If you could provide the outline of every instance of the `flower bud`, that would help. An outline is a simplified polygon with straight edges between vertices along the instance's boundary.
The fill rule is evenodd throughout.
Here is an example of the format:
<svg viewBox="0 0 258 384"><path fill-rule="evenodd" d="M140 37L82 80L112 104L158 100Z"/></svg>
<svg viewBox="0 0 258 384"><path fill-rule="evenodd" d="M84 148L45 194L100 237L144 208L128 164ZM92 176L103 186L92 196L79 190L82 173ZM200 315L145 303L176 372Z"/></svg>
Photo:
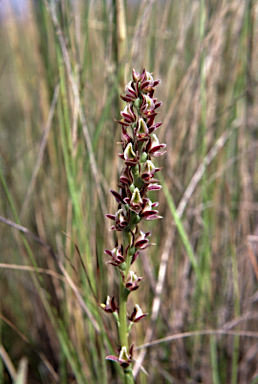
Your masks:
<svg viewBox="0 0 258 384"><path fill-rule="evenodd" d="M136 109L139 109L141 107L142 101L140 98L137 98L134 102L134 104L133 104Z"/></svg>
<svg viewBox="0 0 258 384"><path fill-rule="evenodd" d="M138 82L141 78L141 76L138 72L137 73L133 67L132 71L132 75L135 82Z"/></svg>
<svg viewBox="0 0 258 384"><path fill-rule="evenodd" d="M140 163L143 163L147 160L148 156L146 152L143 152L140 157Z"/></svg>
<svg viewBox="0 0 258 384"><path fill-rule="evenodd" d="M136 225L141 221L141 217L137 214L136 216L135 214L134 221L135 226Z"/></svg>
<svg viewBox="0 0 258 384"><path fill-rule="evenodd" d="M135 185L133 184L131 184L129 188L132 193L133 193L135 189Z"/></svg>

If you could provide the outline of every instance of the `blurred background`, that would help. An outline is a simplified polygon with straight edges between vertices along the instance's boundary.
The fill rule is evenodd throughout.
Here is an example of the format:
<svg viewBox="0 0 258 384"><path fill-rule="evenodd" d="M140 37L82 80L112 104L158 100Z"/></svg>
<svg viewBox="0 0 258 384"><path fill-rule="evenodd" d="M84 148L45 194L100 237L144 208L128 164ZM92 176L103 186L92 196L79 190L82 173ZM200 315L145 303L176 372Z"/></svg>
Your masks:
<svg viewBox="0 0 258 384"><path fill-rule="evenodd" d="M137 383L258 384L258 247L258 163L257 159L258 141L257 72L258 50L258 6L255 0L153 0L146 1L0 0L0 297L0 383L122 383L120 367L105 360L105 355L116 354L118 340L115 320L98 308L108 295L116 295L118 277L103 250L113 248L116 239L109 229L112 224L104 215L116 213L116 204L108 189L115 189L122 163L119 159L120 126L113 119L120 119L119 112L125 105L119 97L130 80L132 66L140 73L144 67L161 81L154 94L163 102L156 120L164 122L157 132L159 141L167 145L167 153L156 160L155 165L161 167L163 190L150 196L152 201L158 201L162 220L143 224L142 229L152 231L151 242L157 244L141 253L134 269L144 278L129 307L136 301L149 315L132 329L132 339L135 343L134 360L142 359L142 370L134 366ZM157 340L156 344L144 349L137 349L145 343Z"/></svg>

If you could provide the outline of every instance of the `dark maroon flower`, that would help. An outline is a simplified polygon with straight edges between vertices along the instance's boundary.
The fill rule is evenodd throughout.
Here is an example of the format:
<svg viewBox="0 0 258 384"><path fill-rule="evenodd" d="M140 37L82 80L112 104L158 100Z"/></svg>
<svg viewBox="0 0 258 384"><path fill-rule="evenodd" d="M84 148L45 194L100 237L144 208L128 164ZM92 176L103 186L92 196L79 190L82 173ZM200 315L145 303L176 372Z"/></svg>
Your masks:
<svg viewBox="0 0 258 384"><path fill-rule="evenodd" d="M123 201L123 199L121 195L117 192L111 189L110 190L110 191L113 195L118 203L124 202Z"/></svg>
<svg viewBox="0 0 258 384"><path fill-rule="evenodd" d="M133 271L129 271L130 275L125 285L128 291L133 291L139 288L139 283L142 279L142 277L138 277Z"/></svg>
<svg viewBox="0 0 258 384"><path fill-rule="evenodd" d="M124 126L129 126L136 122L136 116L131 105L129 105L131 104L127 105L121 113L121 116L124 118L120 121L117 121Z"/></svg>
<svg viewBox="0 0 258 384"><path fill-rule="evenodd" d="M129 166L126 166L122 171L119 179L118 186L121 188L125 188L125 185L130 186L133 182L133 177L131 169Z"/></svg>
<svg viewBox="0 0 258 384"><path fill-rule="evenodd" d="M144 205L140 215L142 218L149 221L150 220L159 219L163 217L161 216L158 215L158 210L152 209L155 208L158 204L158 202L152 203L150 199L146 198L144 200Z"/></svg>
<svg viewBox="0 0 258 384"><path fill-rule="evenodd" d="M132 194L131 198L128 197L124 199L124 202L129 205L129 209L133 211L138 214L139 213L141 212L143 203L140 192L138 188L135 188Z"/></svg>
<svg viewBox="0 0 258 384"><path fill-rule="evenodd" d="M131 264L133 264L139 255L140 251L145 249L151 245L152 245L149 241L148 237L151 235L151 231L144 233L143 231L139 230L139 227L137 226L135 234L133 234L134 242L133 241L134 249L134 253L132 257Z"/></svg>
<svg viewBox="0 0 258 384"><path fill-rule="evenodd" d="M157 157L162 155L166 152L159 152L159 150L166 147L166 144L160 144L158 139L156 135L154 134L152 134L150 139L147 145L146 150L150 156L151 156Z"/></svg>
<svg viewBox="0 0 258 384"><path fill-rule="evenodd" d="M119 154L119 156L125 160L125 164L128 166L133 166L137 164L138 162L138 157L133 148L133 146L131 142L126 146L126 147L123 154Z"/></svg>
<svg viewBox="0 0 258 384"><path fill-rule="evenodd" d="M147 125L144 119L143 118L139 118L135 132L136 132L136 137L138 141L145 141L149 139L149 130Z"/></svg>
<svg viewBox="0 0 258 384"><path fill-rule="evenodd" d="M139 87L140 91L144 93L148 93L152 95L156 85L160 84L160 80L154 80L151 73L150 73L144 69L141 75L137 74L138 75ZM133 77L136 78L137 78L137 76Z"/></svg>
<svg viewBox="0 0 258 384"><path fill-rule="evenodd" d="M130 348L128 353L127 351L127 349L124 345L119 351L119 356L110 355L105 358L108 360L115 361L119 363L121 367L126 368L129 366L132 360L133 354L133 343L131 347Z"/></svg>
<svg viewBox="0 0 258 384"><path fill-rule="evenodd" d="M109 313L113 313L117 311L118 309L117 305L116 307L114 296L110 297L111 296L107 296L106 303L107 304L100 304L101 308L106 312Z"/></svg>
<svg viewBox="0 0 258 384"><path fill-rule="evenodd" d="M147 316L147 314L143 314L143 313L140 307L136 304L132 313L129 317L128 315L129 322L130 321L135 323L139 321L146 316Z"/></svg>
<svg viewBox="0 0 258 384"><path fill-rule="evenodd" d="M154 190L152 191L157 190L163 189L162 188L162 186L155 183L153 184L148 184L147 189L149 191Z"/></svg>
<svg viewBox="0 0 258 384"><path fill-rule="evenodd" d="M120 95L122 99L127 102L132 102L136 100L138 98L139 94L138 85L133 81L131 81L126 85L125 90L125 96Z"/></svg>
<svg viewBox="0 0 258 384"><path fill-rule="evenodd" d="M143 99L142 103L140 107L140 112L142 116L143 117L147 119L158 114L155 111L155 104L152 98L147 95L143 95Z"/></svg>
<svg viewBox="0 0 258 384"><path fill-rule="evenodd" d="M122 142L121 143L124 149L125 147L126 149L127 144L132 141L132 139L128 133L127 134L126 128L123 124L122 129L121 138Z"/></svg>
<svg viewBox="0 0 258 384"><path fill-rule="evenodd" d="M156 98L154 99L153 100L155 106L155 110L156 109L162 105L162 104L161 100L159 103Z"/></svg>
<svg viewBox="0 0 258 384"><path fill-rule="evenodd" d="M159 128L162 124L161 122L157 122L159 123L152 124L149 128L149 134L153 133L155 130Z"/></svg>
<svg viewBox="0 0 258 384"><path fill-rule="evenodd" d="M142 76L143 76L144 71L145 73L145 68L143 71L142 75L135 71L134 67L132 70L132 74L134 82L136 82L136 83L140 81Z"/></svg>
<svg viewBox="0 0 258 384"><path fill-rule="evenodd" d="M104 250L105 253L112 257L112 261L108 261L107 264L111 264L115 266L120 266L123 262L124 264L125 259L123 255L123 247L121 244L120 246L116 246L112 251L108 250Z"/></svg>
<svg viewBox="0 0 258 384"><path fill-rule="evenodd" d="M146 183L154 182L158 182L158 180L154 179L153 180L153 175L161 169L162 168L156 168L154 164L149 160L147 160L143 167L141 172L141 176L142 180Z"/></svg>
<svg viewBox="0 0 258 384"><path fill-rule="evenodd" d="M151 231L145 233L142 231L138 229L138 227L137 226L137 230L134 242L134 245L136 249L143 250L150 246L149 239L146 238L151 235Z"/></svg>
<svg viewBox="0 0 258 384"><path fill-rule="evenodd" d="M106 214L106 217L110 219L115 220L115 226L114 224L111 228L111 230L123 231L126 228L128 224L128 220L126 220L123 210L124 209L119 209L116 213L116 215L114 215Z"/></svg>

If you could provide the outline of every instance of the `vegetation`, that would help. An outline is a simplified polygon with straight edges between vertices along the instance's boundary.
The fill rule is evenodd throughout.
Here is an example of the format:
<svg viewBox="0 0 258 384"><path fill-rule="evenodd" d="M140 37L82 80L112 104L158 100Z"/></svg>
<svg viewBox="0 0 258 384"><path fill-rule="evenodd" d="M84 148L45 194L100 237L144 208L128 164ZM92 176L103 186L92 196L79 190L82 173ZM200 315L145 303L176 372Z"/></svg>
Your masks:
<svg viewBox="0 0 258 384"><path fill-rule="evenodd" d="M1 238L0 247L0 383L90 383L123 383L123 375L119 365L106 360L107 355L117 355L118 336L115 321L99 307L110 294L119 292L119 277L114 267L104 264L111 259L103 249L113 249L116 239L104 214L116 212L116 203L108 189L116 190L122 161L118 156L121 130L114 119L120 120L120 112L125 106L120 97L134 67L140 74L144 67L162 81L154 96L164 102L155 121L164 121L158 132L160 143L166 142L166 154L156 160L155 166L164 168L157 176L164 188L150 200L159 200L159 212L163 220L144 222L144 232L152 231L151 242L157 244L142 251L135 263L136 275L144 277L141 289L134 292L134 301L127 300L132 314L135 298L147 316L131 331L134 342L133 369L136 383L214 383L258 383L257 305L258 257L257 167L258 127L256 64L258 55L257 2L250 0L188 0L130 1L28 0L20 14L10 2L0 2L1 21L0 32L0 221Z"/></svg>

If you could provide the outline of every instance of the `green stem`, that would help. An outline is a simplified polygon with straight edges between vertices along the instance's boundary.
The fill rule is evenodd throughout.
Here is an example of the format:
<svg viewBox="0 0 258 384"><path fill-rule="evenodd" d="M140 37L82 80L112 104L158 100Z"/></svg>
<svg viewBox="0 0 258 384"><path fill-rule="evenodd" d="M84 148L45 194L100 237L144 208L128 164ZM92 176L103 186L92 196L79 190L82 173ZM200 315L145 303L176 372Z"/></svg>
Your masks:
<svg viewBox="0 0 258 384"><path fill-rule="evenodd" d="M124 285L124 282L122 276L120 276L119 293L119 324L120 322L119 330L119 334L121 349L124 345L128 354L129 351L128 335L127 318L127 303L128 293ZM132 372L132 368L130 364L128 368L124 368L124 380L125 384L134 384L134 380ZM125 251L130 243L130 233L124 231L123 236L123 247ZM130 257L127 257L126 262L125 279L129 271L130 265Z"/></svg>
<svg viewBox="0 0 258 384"><path fill-rule="evenodd" d="M129 367L124 369L125 384L134 384L134 379L133 377L131 365Z"/></svg>
<svg viewBox="0 0 258 384"><path fill-rule="evenodd" d="M127 324L127 311L126 307L127 301L127 296L125 293L125 289L122 277L120 277L119 294L119 324L120 322L119 330L119 335L121 347L125 346L128 352L128 345Z"/></svg>

